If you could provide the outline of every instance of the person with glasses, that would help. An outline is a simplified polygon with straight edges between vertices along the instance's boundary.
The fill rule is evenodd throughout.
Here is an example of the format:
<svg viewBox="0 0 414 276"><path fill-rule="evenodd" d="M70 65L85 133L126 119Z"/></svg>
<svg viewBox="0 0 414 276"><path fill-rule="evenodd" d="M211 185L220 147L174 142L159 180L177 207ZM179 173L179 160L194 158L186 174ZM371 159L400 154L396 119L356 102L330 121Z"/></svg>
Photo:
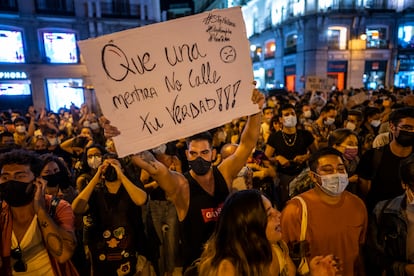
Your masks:
<svg viewBox="0 0 414 276"><path fill-rule="evenodd" d="M356 172L359 177L359 186L366 203L368 211L371 212L375 205L380 201L396 197L404 192L401 184L401 180L399 173L400 162L413 153L414 137L414 107L402 107L394 110L389 116L390 131L392 138L390 143L382 147L368 151L362 156Z"/></svg>
<svg viewBox="0 0 414 276"><path fill-rule="evenodd" d="M79 275L70 260L73 254L76 244L76 239L74 233L74 215L71 207L68 202L61 200L54 204L51 195L45 194L47 181L40 177L41 167L43 163L36 154L26 150L15 150L0 155L0 190L1 210L0 214L1 250L1 260L0 275L9 276L23 271L28 275Z"/></svg>
<svg viewBox="0 0 414 276"><path fill-rule="evenodd" d="M414 176L414 156L413 155L403 160L400 167L401 183L404 192L400 195L391 199L382 201L377 204L373 212L370 220L367 238L367 251L366 258L368 262L367 269L372 275L390 275L397 276L414 275Z"/></svg>
<svg viewBox="0 0 414 276"><path fill-rule="evenodd" d="M338 257L342 263L342 276L353 276L364 275L364 264L362 256L362 249L365 242L368 220L367 212L363 201L355 195L345 190L348 184L348 176L342 153L331 147L326 147L312 154L308 161L310 170L309 174L316 187L299 195L303 200L307 209L307 224L304 241L300 240L302 220L302 203L295 197L290 200L282 212L281 220L282 238L288 245L293 260L298 256L306 256L309 262L314 256L332 254Z"/></svg>

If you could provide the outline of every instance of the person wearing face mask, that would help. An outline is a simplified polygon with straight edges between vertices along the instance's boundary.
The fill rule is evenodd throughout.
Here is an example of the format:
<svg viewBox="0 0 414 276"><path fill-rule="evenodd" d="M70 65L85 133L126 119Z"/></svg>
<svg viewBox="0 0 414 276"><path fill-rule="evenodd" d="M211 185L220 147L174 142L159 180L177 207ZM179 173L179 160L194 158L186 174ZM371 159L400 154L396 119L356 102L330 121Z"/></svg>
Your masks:
<svg viewBox="0 0 414 276"><path fill-rule="evenodd" d="M279 120L283 125L282 130L272 133L269 137L265 150L265 155L273 164L276 168L277 174L276 186L277 196L276 200L278 208L282 209L289 198L289 184L306 166L306 162L309 157L310 153L316 151L316 146L314 143L314 138L310 132L306 130L297 129L297 118L295 110L293 106L289 104L285 104L280 107L279 114Z"/></svg>
<svg viewBox="0 0 414 276"><path fill-rule="evenodd" d="M372 148L372 145L373 141L378 134L378 133L381 123L380 115L381 113L380 109L379 109L375 107L369 107L369 106L364 109L364 119L361 126L361 131L360 129L359 135L362 139L361 140L361 152L364 153Z"/></svg>
<svg viewBox="0 0 414 276"><path fill-rule="evenodd" d="M309 261L315 256L320 255L332 254L341 260L343 269L341 275L346 276L354 276L365 275L362 251L366 236L368 220L367 210L362 200L346 190L348 183L348 176L341 152L331 147L327 147L317 151L309 158L310 176L316 185L311 189L299 195L307 205L307 225L305 238L309 246L306 253ZM298 199L294 198L288 202L281 215L282 238L288 245L293 253L295 246L300 239L302 214L302 205Z"/></svg>
<svg viewBox="0 0 414 276"><path fill-rule="evenodd" d="M367 270L373 275L408 276L414 275L414 176L414 156L413 155L403 160L400 167L401 183L404 192L400 195L391 199L382 201L378 203L373 211L371 216L367 238L366 258L367 264Z"/></svg>
<svg viewBox="0 0 414 276"><path fill-rule="evenodd" d="M321 110L319 117L306 129L313 134L318 149L322 148L327 146L328 137L331 132L336 128L334 123L337 115L337 111L335 106L331 104L326 104Z"/></svg>
<svg viewBox="0 0 414 276"><path fill-rule="evenodd" d="M144 232L144 227L142 223L142 211L140 206L144 205L147 200L147 195L141 183L137 182L132 182L118 159L113 156L107 156L100 166L99 165L95 174L87 185L74 200L72 204L75 215L89 215L89 220L84 222L87 231L84 236L84 241L89 250L93 275L136 275L137 269L138 253L142 253L146 236Z"/></svg>
<svg viewBox="0 0 414 276"><path fill-rule="evenodd" d="M20 146L24 148L28 147L30 138L34 135L34 118L30 119L29 129L26 128L27 121L26 118L22 117L17 117L13 122L15 130L14 135L15 144Z"/></svg>
<svg viewBox="0 0 414 276"><path fill-rule="evenodd" d="M392 138L390 143L378 148L372 149L363 154L357 168L357 173L359 176L359 186L364 197L369 213L373 209L378 202L387 199L393 198L403 193L403 190L400 184L401 179L399 173L400 162L413 153L414 137L414 107L405 107L396 109L389 115L390 131Z"/></svg>
<svg viewBox="0 0 414 276"><path fill-rule="evenodd" d="M133 156L132 161L139 167L147 171L158 183L165 192L167 197L174 204L177 211L182 242L183 272L201 255L203 246L213 231L224 201L232 189L232 182L245 164L257 142L260 132L262 109L265 99L263 94L253 88L252 98L253 103L258 104L258 110L256 114L250 115L242 133L239 145L234 153L225 159L216 167L212 166L212 162L216 153L212 146L212 137L208 132L201 133L188 137L186 154L190 170L183 174L171 171L154 157L150 152L146 151ZM115 134L120 133L108 126L107 130Z"/></svg>
<svg viewBox="0 0 414 276"><path fill-rule="evenodd" d="M85 151L82 157L82 161L81 170L79 175L76 179L76 187L79 192L83 190L88 184L95 174L98 168L103 162L103 156L108 153L101 145L97 144L93 144L85 149Z"/></svg>
<svg viewBox="0 0 414 276"><path fill-rule="evenodd" d="M347 190L355 194L359 194L358 187L358 175L355 173L360 159L359 154L359 143L358 138L356 133L346 128L336 129L336 130L332 132L328 139L328 145L340 151L343 155L344 162L348 175L348 179L349 183L347 187Z"/></svg>
<svg viewBox="0 0 414 276"><path fill-rule="evenodd" d="M39 177L42 163L38 155L26 150L14 150L0 156L0 186L1 210L0 214L1 250L0 256L1 258L0 275L8 276L15 275L19 272L25 272L25 275L79 275L70 259L73 254L76 244L74 232L74 216L71 205L62 199L52 206L52 196L45 194L47 181Z"/></svg>

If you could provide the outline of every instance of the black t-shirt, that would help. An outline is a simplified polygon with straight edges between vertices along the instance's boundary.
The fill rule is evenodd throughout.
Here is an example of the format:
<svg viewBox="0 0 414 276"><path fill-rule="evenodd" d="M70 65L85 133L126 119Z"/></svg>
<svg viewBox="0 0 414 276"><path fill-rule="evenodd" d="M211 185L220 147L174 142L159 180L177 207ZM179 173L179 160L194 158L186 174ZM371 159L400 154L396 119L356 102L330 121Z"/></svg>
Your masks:
<svg viewBox="0 0 414 276"><path fill-rule="evenodd" d="M291 143L286 143L285 139L281 130L270 134L267 144L275 149L274 156L281 155L287 159L291 161L297 156L306 154L308 152L308 148L313 144L314 139L313 135L309 131L297 129L297 134L296 139L293 135L292 145L290 146ZM278 167L278 172L290 175L295 175L299 174L306 165L305 163L301 164L297 164L292 161L290 167Z"/></svg>
<svg viewBox="0 0 414 276"><path fill-rule="evenodd" d="M402 194L404 191L402 187L399 172L400 162L406 157L398 157L392 153L389 145L386 145L381 149L373 149L366 152L362 157L356 172L359 177L369 180L371 180L371 188L367 196L366 202L368 211L371 211L379 201L393 198ZM378 155L373 152L382 150L381 159L376 166L374 160Z"/></svg>

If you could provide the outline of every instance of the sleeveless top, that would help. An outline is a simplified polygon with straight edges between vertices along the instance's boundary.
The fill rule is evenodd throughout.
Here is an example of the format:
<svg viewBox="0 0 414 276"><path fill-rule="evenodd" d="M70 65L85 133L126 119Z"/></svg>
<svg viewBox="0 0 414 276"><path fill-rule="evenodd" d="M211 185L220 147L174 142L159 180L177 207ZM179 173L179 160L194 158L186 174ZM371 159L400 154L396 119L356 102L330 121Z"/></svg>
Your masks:
<svg viewBox="0 0 414 276"><path fill-rule="evenodd" d="M179 222L179 227L181 236L184 262L184 269L189 266L190 266L193 261L201 256L204 244L207 241L214 230L215 225L225 200L229 194L229 191L224 178L217 167L213 167L214 183L214 195L208 194L188 172L184 174L189 183L190 195L190 199L188 211L183 221Z"/></svg>

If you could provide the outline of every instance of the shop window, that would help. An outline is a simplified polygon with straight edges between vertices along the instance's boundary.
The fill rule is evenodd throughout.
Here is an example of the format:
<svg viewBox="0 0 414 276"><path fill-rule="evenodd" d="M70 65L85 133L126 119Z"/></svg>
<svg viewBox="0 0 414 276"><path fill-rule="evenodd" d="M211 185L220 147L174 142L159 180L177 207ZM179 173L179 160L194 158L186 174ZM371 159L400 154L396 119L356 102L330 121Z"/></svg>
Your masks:
<svg viewBox="0 0 414 276"><path fill-rule="evenodd" d="M264 57L266 59L274 58L275 56L276 45L274 40L273 40L266 42L265 46L265 50Z"/></svg>
<svg viewBox="0 0 414 276"><path fill-rule="evenodd" d="M266 69L265 74L265 84L267 89L274 88L274 68L270 68L272 69Z"/></svg>
<svg viewBox="0 0 414 276"><path fill-rule="evenodd" d="M369 48L379 48L384 49L388 48L387 35L387 29L384 27L377 28L373 27L375 28L367 28L366 31L366 47Z"/></svg>
<svg viewBox="0 0 414 276"><path fill-rule="evenodd" d="M7 83L0 83L0 96L14 96L27 95L31 95L31 92L30 83L26 82L13 83L9 83L5 82Z"/></svg>
<svg viewBox="0 0 414 276"><path fill-rule="evenodd" d="M296 53L297 49L297 34L295 33L293 33L286 36L284 52L285 55L289 54Z"/></svg>
<svg viewBox="0 0 414 276"><path fill-rule="evenodd" d="M10 30L0 30L0 63L24 63L25 61L24 50L22 36L22 32L18 31Z"/></svg>
<svg viewBox="0 0 414 276"><path fill-rule="evenodd" d="M49 105L49 109L56 112L62 107L69 108L73 102L74 106L80 107L84 102L84 94L83 83L82 79L50 79L46 80L47 92Z"/></svg>
<svg viewBox="0 0 414 276"><path fill-rule="evenodd" d="M414 23L410 23L412 24L408 24L400 26L399 25L398 32L398 47L404 49L414 49Z"/></svg>
<svg viewBox="0 0 414 276"><path fill-rule="evenodd" d="M346 50L347 36L347 31L345 27L329 27L327 33L327 39L328 49L331 50Z"/></svg>
<svg viewBox="0 0 414 276"><path fill-rule="evenodd" d="M78 63L78 54L76 44L76 37L74 33L64 32L43 32L43 43L46 61L48 63Z"/></svg>

